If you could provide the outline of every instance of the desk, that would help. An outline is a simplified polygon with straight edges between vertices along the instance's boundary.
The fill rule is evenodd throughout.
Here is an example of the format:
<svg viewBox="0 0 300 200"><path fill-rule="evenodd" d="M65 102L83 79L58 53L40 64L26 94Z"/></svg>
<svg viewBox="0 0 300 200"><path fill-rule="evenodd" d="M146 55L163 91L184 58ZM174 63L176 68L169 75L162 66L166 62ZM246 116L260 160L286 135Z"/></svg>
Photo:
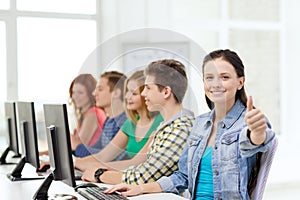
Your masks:
<svg viewBox="0 0 300 200"><path fill-rule="evenodd" d="M23 199L26 200L32 199L32 198L39 187L42 184L43 180L39 180L21 181L11 182L5 175L12 170L15 165L0 165L0 189L1 187L0 199L11 200ZM49 189L48 193L49 195L54 194L71 194L75 196L80 200L85 200L85 198L75 192L73 188L67 185L60 181L53 181ZM130 197L127 199L134 200L155 200L159 199L170 200L186 200L186 199L177 195L169 193L160 193L156 194L149 194L141 195L134 197ZM81 181L78 181L77 184L81 183ZM99 184L99 186L103 186L103 184Z"/></svg>

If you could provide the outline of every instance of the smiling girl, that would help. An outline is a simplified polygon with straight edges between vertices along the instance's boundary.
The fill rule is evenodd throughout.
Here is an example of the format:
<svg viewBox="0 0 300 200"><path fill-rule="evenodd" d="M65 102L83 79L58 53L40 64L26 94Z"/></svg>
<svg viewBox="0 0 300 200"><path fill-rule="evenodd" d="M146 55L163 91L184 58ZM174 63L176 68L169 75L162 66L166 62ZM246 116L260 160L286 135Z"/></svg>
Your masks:
<svg viewBox="0 0 300 200"><path fill-rule="evenodd" d="M175 172L170 176L161 178L156 182L149 183L136 186L122 184L114 186L106 191L108 193L118 190L125 196L131 196L146 193L169 192L179 194L186 189L189 190L191 199L203 200L224 199L228 199L232 200L239 199L247 200L252 199L261 199L252 196L257 183L257 176L260 169L261 155L274 150L277 139L271 128L270 124L264 115L260 110L253 107L252 97L247 98L244 88L245 79L244 66L238 55L229 49L213 51L204 58L203 67L203 79L206 101L211 111L197 117L193 127L192 132L188 140L186 148L182 154L179 163L179 170Z"/></svg>

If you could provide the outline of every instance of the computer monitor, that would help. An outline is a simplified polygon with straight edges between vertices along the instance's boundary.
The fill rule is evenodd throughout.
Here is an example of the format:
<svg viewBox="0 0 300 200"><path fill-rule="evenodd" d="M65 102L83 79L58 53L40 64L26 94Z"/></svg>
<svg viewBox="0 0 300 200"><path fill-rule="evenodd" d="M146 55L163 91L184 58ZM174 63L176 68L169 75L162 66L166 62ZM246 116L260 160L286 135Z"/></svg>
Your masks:
<svg viewBox="0 0 300 200"><path fill-rule="evenodd" d="M17 165L12 171L11 173L7 174L8 178L13 181L24 180L29 180L45 178L39 174L34 174L36 175L30 174L28 177L26 174L22 176L22 172L24 167L26 163L30 164L38 171L39 167L40 167L38 147L37 131L36 124L34 104L33 102L16 102L17 114L17 123L19 127L19 135L21 139L23 154L22 158Z"/></svg>
<svg viewBox="0 0 300 200"><path fill-rule="evenodd" d="M51 184L52 180L60 180L72 187L76 186L75 180L74 169L71 146L70 137L69 127L67 113L67 109L66 104L43 104L44 111L45 121L47 136L48 149L50 162L50 168L52 172L49 174L34 196L33 199L41 199L43 198L47 199L48 194L48 190Z"/></svg>
<svg viewBox="0 0 300 200"><path fill-rule="evenodd" d="M14 163L8 163L6 160L6 158L9 152L12 151L16 155L12 156L16 158L21 156L20 152L19 151L18 140L18 136L16 120L16 109L15 102L5 102L5 115L7 135L8 143L9 145L2 154L0 158L0 164L16 164Z"/></svg>

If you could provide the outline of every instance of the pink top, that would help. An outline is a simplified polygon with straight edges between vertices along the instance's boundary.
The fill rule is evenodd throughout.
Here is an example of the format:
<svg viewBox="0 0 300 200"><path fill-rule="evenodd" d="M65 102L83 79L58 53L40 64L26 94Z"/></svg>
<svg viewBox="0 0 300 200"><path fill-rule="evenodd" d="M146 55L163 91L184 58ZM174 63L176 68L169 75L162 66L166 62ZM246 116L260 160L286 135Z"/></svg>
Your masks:
<svg viewBox="0 0 300 200"><path fill-rule="evenodd" d="M88 146L92 146L98 139L101 135L103 126L106 119L106 115L103 109L97 107L93 107L91 108L87 111L85 115L90 114L88 113L92 113L94 112L96 114L98 122L98 124L97 128L94 133L91 139L88 144Z"/></svg>

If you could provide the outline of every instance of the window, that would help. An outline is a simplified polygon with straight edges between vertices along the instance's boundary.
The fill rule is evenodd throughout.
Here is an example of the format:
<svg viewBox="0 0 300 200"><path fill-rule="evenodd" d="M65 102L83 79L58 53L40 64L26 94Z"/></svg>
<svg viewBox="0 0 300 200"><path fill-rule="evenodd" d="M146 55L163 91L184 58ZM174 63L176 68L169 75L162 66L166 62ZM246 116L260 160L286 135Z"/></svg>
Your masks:
<svg viewBox="0 0 300 200"><path fill-rule="evenodd" d="M95 49L97 42L97 9L96 0L66 0L62 1L58 0L0 0L0 20L4 19L7 24L0 23L0 87L2 95L0 100L3 101L10 99L18 101L31 101L35 102L35 106L37 125L39 136L45 137L45 133L43 109L43 103L48 102L53 102L68 103L68 90L70 82L78 73L88 55ZM7 85L6 77L7 69L13 72L10 78L11 84ZM4 54L7 46L12 47L8 55ZM7 33L9 37L5 38L5 24L8 28ZM4 106L0 108L1 116L4 115ZM6 61L6 56L10 56L8 61ZM10 64L8 69L6 62ZM8 86L12 90L6 90Z"/></svg>
<svg viewBox="0 0 300 200"><path fill-rule="evenodd" d="M272 21L278 21L279 19L279 1L275 0L252 0L250 1L228 0L228 5L230 18L233 19L245 20Z"/></svg>
<svg viewBox="0 0 300 200"><path fill-rule="evenodd" d="M17 3L17 10L34 11L48 12L67 13L90 14L95 14L96 12L96 0L62 0L64 1L58 0L18 0Z"/></svg>
<svg viewBox="0 0 300 200"><path fill-rule="evenodd" d="M19 100L35 102L35 106L37 125L40 141L40 146L45 146L44 142L46 133L45 133L43 109L43 103L48 102L54 102L67 103L69 96L68 90L71 82L78 73L87 56L94 50L96 42L96 23L92 21L69 19L59 19L37 18L23 17L18 19L17 23L18 29L18 89Z"/></svg>
<svg viewBox="0 0 300 200"><path fill-rule="evenodd" d="M5 130L4 110L4 102L6 99L6 93L7 89L6 84L7 86L6 77L6 32L5 23L4 21L0 21L0 90L1 94L0 99L0 137L4 136ZM1 139L0 145L2 145L5 140Z"/></svg>
<svg viewBox="0 0 300 200"><path fill-rule="evenodd" d="M269 30L265 31L261 30L237 30L235 29L230 31L229 36L229 42L231 47L237 50L244 63L246 76L246 90L249 95L253 95L255 105L259 106L271 122L274 129L278 134L280 125L279 113L280 109L273 109L276 108L280 108L279 80L279 71L280 55L279 51L280 47L279 42L279 32L274 30Z"/></svg>
<svg viewBox="0 0 300 200"><path fill-rule="evenodd" d="M0 3L0 11L1 9L5 10L9 9L9 0L1 0Z"/></svg>
<svg viewBox="0 0 300 200"><path fill-rule="evenodd" d="M177 20L184 20L186 23L188 18L205 19L216 19L220 17L221 4L221 0L209 0L211 1L199 0L196 1L192 0L188 0L184 1L178 0L174 0L176 1L172 1L173 5L172 10L172 16Z"/></svg>
<svg viewBox="0 0 300 200"><path fill-rule="evenodd" d="M18 77L19 99L33 101L40 100L68 102L68 91L69 85L78 72L82 64L90 53L94 50L96 42L96 24L92 21L61 19L56 19L34 18L23 17L17 20L18 32Z"/></svg>
<svg viewBox="0 0 300 200"><path fill-rule="evenodd" d="M1 95L0 100L1 102L6 100L6 63L6 33L5 22L1 21L0 22L0 67L0 87Z"/></svg>

